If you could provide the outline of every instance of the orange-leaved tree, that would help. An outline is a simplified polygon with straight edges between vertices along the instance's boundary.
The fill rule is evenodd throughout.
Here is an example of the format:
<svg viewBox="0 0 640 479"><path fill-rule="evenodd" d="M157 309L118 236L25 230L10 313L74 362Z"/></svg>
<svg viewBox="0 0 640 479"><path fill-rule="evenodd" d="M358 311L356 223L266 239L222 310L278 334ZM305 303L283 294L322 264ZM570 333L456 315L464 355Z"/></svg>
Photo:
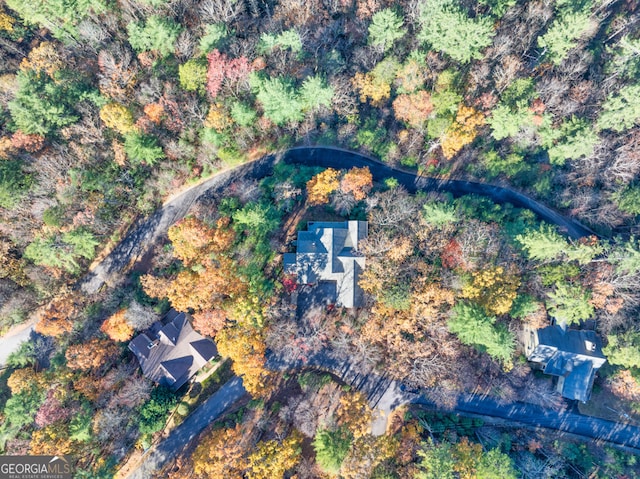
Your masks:
<svg viewBox="0 0 640 479"><path fill-rule="evenodd" d="M57 337L70 332L73 328L73 322L71 318L76 311L75 295L69 291L63 291L58 295L40 312L39 320L35 327L36 332L49 336Z"/></svg>
<svg viewBox="0 0 640 479"><path fill-rule="evenodd" d="M415 93L409 94L400 94L393 102L393 108L396 119L406 122L410 126L417 129L422 129L425 125L434 108L432 103L430 94L422 90Z"/></svg>
<svg viewBox="0 0 640 479"><path fill-rule="evenodd" d="M133 335L134 331L132 327L127 323L125 318L126 308L123 308L118 311L105 320L101 326L100 330L109 336L114 341L124 342L129 340Z"/></svg>
<svg viewBox="0 0 640 479"><path fill-rule="evenodd" d="M354 198L359 201L365 198L367 194L371 189L373 185L373 180L372 175L368 167L356 168L358 167L354 167L345 173L340 182L340 189L345 193L349 193L353 194Z"/></svg>
<svg viewBox="0 0 640 479"><path fill-rule="evenodd" d="M69 346L65 354L68 367L72 369L88 370L92 369L96 369L109 363L119 352L118 347L112 341L97 339L95 338L85 343Z"/></svg>
<svg viewBox="0 0 640 479"><path fill-rule="evenodd" d="M213 337L225 326L227 314L223 310L217 309L215 310L209 310L198 312L193 315L193 327L199 332L204 335Z"/></svg>

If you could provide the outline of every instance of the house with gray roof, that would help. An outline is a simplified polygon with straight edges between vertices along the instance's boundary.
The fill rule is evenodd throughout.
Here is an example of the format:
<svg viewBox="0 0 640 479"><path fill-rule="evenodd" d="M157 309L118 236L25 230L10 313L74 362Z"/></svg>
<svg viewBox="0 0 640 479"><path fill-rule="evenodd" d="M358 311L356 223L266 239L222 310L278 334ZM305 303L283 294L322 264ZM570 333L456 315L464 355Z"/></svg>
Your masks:
<svg viewBox="0 0 640 479"><path fill-rule="evenodd" d="M558 377L557 391L565 398L586 402L589 398L597 370L606 362L606 358L603 354L601 341L594 331L582 330L568 330L558 325L553 325L541 329L526 331L525 346L528 361L540 364L544 373Z"/></svg>
<svg viewBox="0 0 640 479"><path fill-rule="evenodd" d="M170 321L163 326L161 322L156 322L145 332L135 337L129 344L128 348L136 355L144 375L158 384L177 390L211 359L217 356L217 350L214 342L194 331L185 313L178 313L172 310L168 315Z"/></svg>
<svg viewBox="0 0 640 479"><path fill-rule="evenodd" d="M364 302L364 294L358 283L360 276L365 267L365 257L359 252L359 242L367 237L369 224L365 221L346 221L342 222L308 222L306 231L299 231L296 243L296 252L284 254L284 272L296 277L297 284L304 285L313 285L323 292L327 303L348 308L361 307Z"/></svg>

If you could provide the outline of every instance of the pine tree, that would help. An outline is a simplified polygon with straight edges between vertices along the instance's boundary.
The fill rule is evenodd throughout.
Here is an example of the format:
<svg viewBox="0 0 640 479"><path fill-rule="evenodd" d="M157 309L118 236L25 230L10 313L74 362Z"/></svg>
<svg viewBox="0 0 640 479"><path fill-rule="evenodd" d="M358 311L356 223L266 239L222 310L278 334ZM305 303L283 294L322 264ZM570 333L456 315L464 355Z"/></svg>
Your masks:
<svg viewBox="0 0 640 479"><path fill-rule="evenodd" d="M558 283L554 292L548 293L548 299L546 304L550 315L560 322L565 322L569 324L576 323L590 318L594 312L594 307L590 302L591 294L578 285L572 285L565 283Z"/></svg>
<svg viewBox="0 0 640 479"><path fill-rule="evenodd" d="M458 2L451 0L424 0L421 5L420 18L421 30L418 34L419 39L430 44L434 49L445 53L455 60L461 63L468 63L473 59L478 59L482 57L481 50L490 45L494 33L491 18L478 16L472 20L461 8Z"/></svg>
<svg viewBox="0 0 640 479"><path fill-rule="evenodd" d="M79 97L79 92L74 85L67 82L56 82L46 75L39 74L29 71L18 71L17 76L18 89L14 98L8 105L12 117L17 128L25 133L46 136L50 135L58 129L76 122L78 118L72 107Z"/></svg>
<svg viewBox="0 0 640 479"><path fill-rule="evenodd" d="M554 129L550 127L542 128L540 132L542 146L547 149L550 163L554 165L563 166L567 159L577 159L583 157L588 157L592 155L596 145L599 141L599 137L592 127L586 120L573 117L563 122L558 128Z"/></svg>
<svg viewBox="0 0 640 479"><path fill-rule="evenodd" d="M405 36L407 30L403 28L403 18L390 8L386 8L374 14L372 18L372 22L369 26L368 30L369 34L369 43L373 45L380 45L385 52L390 49L395 41Z"/></svg>
<svg viewBox="0 0 640 479"><path fill-rule="evenodd" d="M608 342L607 346L603 348L603 352L611 364L620 365L627 368L640 368L640 332L629 331L621 334L612 334L608 335Z"/></svg>
<svg viewBox="0 0 640 479"><path fill-rule="evenodd" d="M616 132L621 132L631 128L640 121L640 84L624 86L618 92L609 95L603 105L601 113L597 123L598 130L610 129Z"/></svg>
<svg viewBox="0 0 640 479"><path fill-rule="evenodd" d="M583 11L571 12L569 11L560 13L553 22L547 32L542 36L538 38L538 46L546 49L548 56L554 64L559 65L566 57L570 50L576 47L579 40L593 30L594 24L589 11Z"/></svg>
<svg viewBox="0 0 640 479"><path fill-rule="evenodd" d="M520 235L516 236L516 240L521 244L523 249L527 254L527 258L544 261L557 259L564 253L568 246L566 239L560 235L554 227L543 223L537 230L530 230Z"/></svg>
<svg viewBox="0 0 640 479"><path fill-rule="evenodd" d="M305 111L315 111L321 107L330 108L334 92L332 86L326 86L324 80L318 75L306 78L301 87L299 92L300 96L300 100Z"/></svg>
<svg viewBox="0 0 640 479"><path fill-rule="evenodd" d="M277 125L284 125L288 123L295 123L301 121L304 117L303 111L304 105L299 95L291 81L283 78L264 78L254 74L250 78L250 82L253 89L256 93L257 99L262 106L265 116Z"/></svg>
<svg viewBox="0 0 640 479"><path fill-rule="evenodd" d="M181 26L168 18L157 15L152 15L142 22L132 22L127 25L127 29L129 37L129 42L135 51L141 52L148 51L156 51L160 56L165 57L173 53L175 43L181 31Z"/></svg>

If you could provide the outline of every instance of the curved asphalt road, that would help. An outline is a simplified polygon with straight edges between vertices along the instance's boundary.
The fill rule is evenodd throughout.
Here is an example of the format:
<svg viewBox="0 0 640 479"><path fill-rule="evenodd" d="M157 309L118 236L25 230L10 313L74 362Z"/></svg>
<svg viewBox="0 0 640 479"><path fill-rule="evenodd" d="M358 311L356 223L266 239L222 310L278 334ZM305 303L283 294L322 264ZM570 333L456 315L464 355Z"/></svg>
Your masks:
<svg viewBox="0 0 640 479"><path fill-rule="evenodd" d="M556 225L570 237L575 238L593 235L593 231L573 219L564 217L557 212L511 189L469 181L445 180L417 175L400 169L393 168L377 160L358 153L331 147L298 147L276 155L269 155L256 161L222 172L174 197L149 218L139 221L105 259L83 278L79 285L87 295L95 293L105 284L111 284L151 247L177 221L184 217L193 203L206 192L221 192L233 182L245 178L259 179L271 174L276 163L282 161L295 165L347 168L368 166L376 182L393 176L411 193L419 190L448 192L456 196L471 194L487 196L497 203L510 203L516 206L533 210L542 220ZM140 466L128 477L144 479L173 456L211 422L217 418L245 393L241 379L235 378L225 385L199 408L183 423L171 432L167 439L148 452ZM465 406L477 414L505 414L508 419L519 420L511 416L517 413L516 406L506 406L494 405L492 411L488 403L473 399ZM565 420L556 419L555 423L545 426L560 430ZM374 379L377 390L385 382L385 378L379 376ZM361 384L365 384L366 377L355 373ZM401 390L394 401L401 400L404 394ZM592 417L583 421L599 422ZM611 422L617 428L629 428ZM552 416L560 416L555 412L547 412ZM576 426L571 431L580 434ZM5 349L2 340L0 340L0 348ZM400 387L394 382L390 387Z"/></svg>
<svg viewBox="0 0 640 479"><path fill-rule="evenodd" d="M375 180L380 181L390 177L396 178L408 191L415 192L419 190L448 192L456 196L471 194L487 196L497 203L510 203L518 207L530 209L546 222L557 225L559 229L574 239L595 234L592 230L573 219L566 217L538 202L522 194L507 188L474 182L455 180L446 180L423 176L389 166L379 161L361 154L337 148L319 146L294 148L279 154L269 155L251 163L244 164L230 170L222 172L176 196L165 204L149 218L140 220L106 258L84 277L79 286L88 294L96 293L104 284L112 284L115 278L146 252L156 240L166 233L169 227L184 216L195 201L206 192L221 192L233 182L243 178L259 179L272 173L274 165L281 161L295 165L315 166L341 168L369 166Z"/></svg>
<svg viewBox="0 0 640 479"><path fill-rule="evenodd" d="M174 458L186 445L212 422L219 418L234 403L246 394L242 381L239 377L234 377L191 414L186 420L170 432L169 436L156 446L149 449L142 458L134 471L130 472L126 479L147 479L153 476L153 472L159 469L170 460Z"/></svg>
<svg viewBox="0 0 640 479"><path fill-rule="evenodd" d="M636 453L640 453L640 427L606 420L571 412L561 412L532 404L520 402L502 404L491 397L467 394L460 394L455 407L450 411L462 414L479 415L503 419L530 426L552 429L582 436L588 438L605 441L631 449ZM372 407L389 412L404 404L413 403L435 410L443 409L417 393L412 392L400 383L375 373L362 374L347 360L336 359L327 350L316 353L305 361L284 361L274 354L269 353L267 365L270 369L281 371L297 371L303 369L314 369L329 372L351 386L365 394Z"/></svg>

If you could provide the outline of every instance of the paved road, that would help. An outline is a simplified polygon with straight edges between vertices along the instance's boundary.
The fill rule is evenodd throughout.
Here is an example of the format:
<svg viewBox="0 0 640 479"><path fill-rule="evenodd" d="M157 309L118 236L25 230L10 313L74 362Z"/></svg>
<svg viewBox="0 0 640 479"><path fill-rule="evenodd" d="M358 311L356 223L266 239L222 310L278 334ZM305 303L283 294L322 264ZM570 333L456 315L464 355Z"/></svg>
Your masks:
<svg viewBox="0 0 640 479"><path fill-rule="evenodd" d="M571 412L561 412L531 404L518 402L502 404L490 397L465 394L460 394L456 407L451 412L499 418L526 425L551 429L570 433L593 439L601 440L632 449L640 454L640 427L615 422ZM307 361L285 362L273 355L269 356L267 366L275 370L299 370L303 368L317 369L331 373L365 394L371 406L387 413L404 404L411 403L420 405L430 409L439 410L443 409L424 397L410 392L398 382L375 373L361 374L346 360L335 359L327 350L310 357ZM384 432L384 425L378 424L380 431Z"/></svg>
<svg viewBox="0 0 640 479"><path fill-rule="evenodd" d="M531 404L518 402L507 404L500 404L490 397L467 395L460 395L455 411L461 413L482 415L514 421L531 426L547 428L605 441L632 449L640 454L640 427L615 422L571 412L560 412ZM435 409L435 405L422 397L420 397L411 402Z"/></svg>
<svg viewBox="0 0 640 479"><path fill-rule="evenodd" d="M169 436L155 447L150 449L143 457L137 468L126 476L127 479L148 479L156 471L177 455L195 437L211 423L221 416L231 405L244 396L246 392L239 377L234 377L191 414L183 423L170 432Z"/></svg>
<svg viewBox="0 0 640 479"><path fill-rule="evenodd" d="M0 366L4 365L11 353L18 350L21 344L29 339L32 331L34 330L34 325L32 324L27 327L21 329L14 333L10 333L0 338Z"/></svg>
<svg viewBox="0 0 640 479"><path fill-rule="evenodd" d="M84 277L80 287L88 294L96 293L104 284L111 284L152 246L158 238L166 234L169 227L184 216L195 201L206 192L221 192L233 182L243 178L259 179L272 173L273 166L281 161L296 165L301 165L344 168L368 166L375 180L382 180L393 176L412 193L420 190L449 192L456 196L474 194L486 196L498 203L510 203L516 206L530 209L545 221L556 225L570 237L578 238L595 234L594 232L574 219L568 218L534 200L507 188L473 182L454 180L444 180L417 175L413 173L391 167L377 160L358 153L331 147L298 147L279 154L269 155L261 159L218 174L202 183L191 188L171 199L149 218L140 220L106 258Z"/></svg>

